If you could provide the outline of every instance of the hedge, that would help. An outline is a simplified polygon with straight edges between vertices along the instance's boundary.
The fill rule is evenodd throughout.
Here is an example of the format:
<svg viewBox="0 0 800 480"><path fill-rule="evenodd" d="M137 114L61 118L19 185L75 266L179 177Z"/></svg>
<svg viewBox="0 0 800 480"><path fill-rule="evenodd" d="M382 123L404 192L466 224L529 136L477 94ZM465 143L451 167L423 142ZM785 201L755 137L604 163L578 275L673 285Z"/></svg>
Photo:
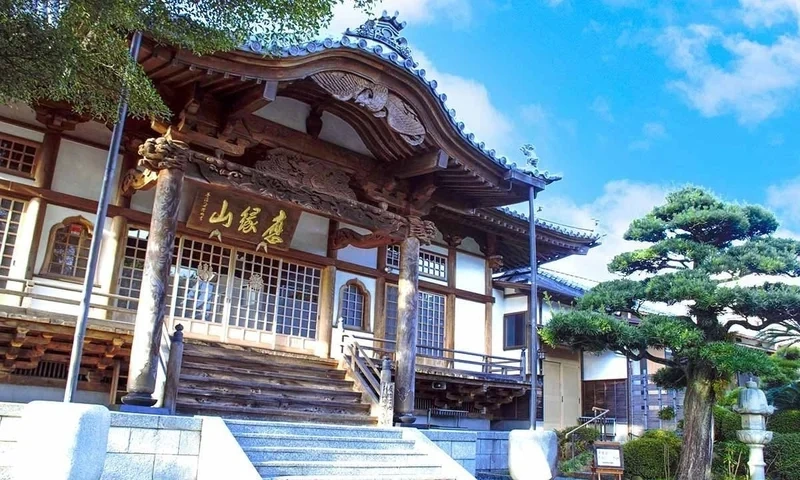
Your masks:
<svg viewBox="0 0 800 480"><path fill-rule="evenodd" d="M741 418L739 414L724 407L718 406L715 405L713 409L714 421L714 437L715 441L736 441L737 439L736 431L742 429Z"/></svg>
<svg viewBox="0 0 800 480"><path fill-rule="evenodd" d="M800 410L784 410L776 413L768 419L767 430L782 434L800 433Z"/></svg>
<svg viewBox="0 0 800 480"><path fill-rule="evenodd" d="M623 446L626 476L631 477L639 476L645 480L654 480L664 478L666 473L665 464L665 459L671 476L675 474L680 453L680 439L672 432L653 430L646 432L641 438L627 442Z"/></svg>
<svg viewBox="0 0 800 480"><path fill-rule="evenodd" d="M800 480L800 433L791 433L789 434L775 434L773 440L766 446L765 453L765 458L768 470L768 478L776 480Z"/></svg>

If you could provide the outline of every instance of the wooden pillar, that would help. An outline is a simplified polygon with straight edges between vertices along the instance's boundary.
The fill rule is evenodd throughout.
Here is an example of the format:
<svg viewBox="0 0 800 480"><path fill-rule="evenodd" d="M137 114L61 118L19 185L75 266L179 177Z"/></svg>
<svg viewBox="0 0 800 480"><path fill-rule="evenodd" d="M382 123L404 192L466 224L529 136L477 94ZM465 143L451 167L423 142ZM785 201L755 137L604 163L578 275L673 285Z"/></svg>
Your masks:
<svg viewBox="0 0 800 480"><path fill-rule="evenodd" d="M445 314L445 340L444 345L446 349L455 349L456 296L453 292L446 295ZM455 235L447 235L445 238L448 248L447 279L449 288L456 288L457 280L456 275L457 269L457 248L462 242L462 237ZM450 359L449 368L455 368L453 353L447 352L444 356Z"/></svg>
<svg viewBox="0 0 800 480"><path fill-rule="evenodd" d="M415 390L415 363L417 340L419 263L420 240L415 237L407 237L400 245L400 266L398 286L398 302L396 360L396 377L395 414L401 423L408 424L415 422L414 408Z"/></svg>
<svg viewBox="0 0 800 480"><path fill-rule="evenodd" d="M334 344L338 346L342 338L332 338L333 330L333 320L336 310L334 303L335 297L336 266L327 266L322 269L321 273L319 306L318 329L318 342L316 351L316 355L323 358L329 358L334 350Z"/></svg>
<svg viewBox="0 0 800 480"><path fill-rule="evenodd" d="M386 272L386 264L387 246L381 246L377 248L377 268L380 273L376 280L376 289L374 298L375 304L373 333L375 338L389 340L394 340L387 338L386 332L386 279L384 275ZM382 342L376 345L380 348L391 348L385 343Z"/></svg>
<svg viewBox="0 0 800 480"><path fill-rule="evenodd" d="M151 396L155 390L159 359L159 352L165 312L166 292L177 225L177 214L180 201L185 168L191 153L185 143L162 138L148 140L138 151L142 157L139 165L158 173L141 289L136 317L127 386L128 393L123 399L123 403L138 406L152 406L158 401Z"/></svg>
<svg viewBox="0 0 800 480"><path fill-rule="evenodd" d="M485 277L485 292L487 296L493 297L493 273L495 269L499 269L502 265L502 259L496 254L497 250L497 237L493 234L487 234L487 239L485 252L486 256ZM493 351L493 302L486 302L485 307L485 322L484 349L486 355L492 355Z"/></svg>

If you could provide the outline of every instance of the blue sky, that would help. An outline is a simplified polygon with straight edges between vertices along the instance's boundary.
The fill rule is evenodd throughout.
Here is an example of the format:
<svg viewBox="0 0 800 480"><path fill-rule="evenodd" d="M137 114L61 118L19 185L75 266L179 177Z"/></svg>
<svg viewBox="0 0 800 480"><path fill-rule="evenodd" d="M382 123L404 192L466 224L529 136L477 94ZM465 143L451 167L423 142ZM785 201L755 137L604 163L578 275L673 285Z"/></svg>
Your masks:
<svg viewBox="0 0 800 480"><path fill-rule="evenodd" d="M429 70L428 78L436 78L460 117L487 145L517 159L520 144L533 142L541 159L540 166L565 177L542 195L543 216L584 227L595 227L607 235L605 246L590 259L564 263L563 269L602 277L609 257L627 247L620 237L629 221L653 207L669 189L688 183L706 186L728 199L767 205L778 213L788 235L800 229L800 0L397 0L386 0L379 8L396 9L410 25L403 31L416 53L415 58ZM331 30L360 23L361 17L343 9L338 11Z"/></svg>

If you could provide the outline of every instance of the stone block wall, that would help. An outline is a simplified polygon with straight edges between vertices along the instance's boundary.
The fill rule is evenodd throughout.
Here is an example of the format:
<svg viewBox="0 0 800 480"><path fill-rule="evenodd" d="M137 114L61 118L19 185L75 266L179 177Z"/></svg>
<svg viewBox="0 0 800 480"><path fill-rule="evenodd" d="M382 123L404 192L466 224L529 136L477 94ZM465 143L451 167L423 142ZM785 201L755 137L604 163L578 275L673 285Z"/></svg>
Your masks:
<svg viewBox="0 0 800 480"><path fill-rule="evenodd" d="M474 475L476 471L477 436L479 432L471 431L443 430L422 430L422 433L469 472Z"/></svg>
<svg viewBox="0 0 800 480"><path fill-rule="evenodd" d="M193 480L197 478L201 436L202 419L190 417L147 415L122 413L112 413L107 452L102 480L148 480L152 479L165 480Z"/></svg>
<svg viewBox="0 0 800 480"><path fill-rule="evenodd" d="M508 456L509 446L508 444L509 432L505 431L478 431L477 436L476 471L489 471L508 470Z"/></svg>
<svg viewBox="0 0 800 480"><path fill-rule="evenodd" d="M0 480L12 480L11 469L13 454L11 453L16 442L18 425L21 421L20 416L22 412L23 405L16 404L0 403Z"/></svg>

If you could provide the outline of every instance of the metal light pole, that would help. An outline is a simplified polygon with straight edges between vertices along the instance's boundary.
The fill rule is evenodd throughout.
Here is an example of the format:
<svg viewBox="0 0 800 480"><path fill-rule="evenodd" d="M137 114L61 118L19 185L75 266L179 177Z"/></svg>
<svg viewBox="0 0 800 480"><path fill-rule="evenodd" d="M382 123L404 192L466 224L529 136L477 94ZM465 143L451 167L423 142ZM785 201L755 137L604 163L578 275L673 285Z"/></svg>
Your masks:
<svg viewBox="0 0 800 480"><path fill-rule="evenodd" d="M113 130L111 142L108 152L104 174L103 182L97 208L95 226L89 253L88 262L76 324L64 397L64 402L70 404L73 400L77 387L83 348L90 307L90 303L98 261L110 196L116 185L112 184L117 167L120 146L128 108L128 88L123 84L118 110L117 120ZM133 34L129 51L132 58L136 61L141 43L142 33L138 31Z"/></svg>
<svg viewBox="0 0 800 480"><path fill-rule="evenodd" d="M538 309L538 295L537 278L538 270L536 250L535 200L535 187L529 186L529 230L530 270L530 285L531 289L528 301L528 306L529 316L531 323L531 344L529 350L532 364L530 408L531 430L536 430L536 416L539 399L537 390L538 386L539 346L537 325Z"/></svg>

